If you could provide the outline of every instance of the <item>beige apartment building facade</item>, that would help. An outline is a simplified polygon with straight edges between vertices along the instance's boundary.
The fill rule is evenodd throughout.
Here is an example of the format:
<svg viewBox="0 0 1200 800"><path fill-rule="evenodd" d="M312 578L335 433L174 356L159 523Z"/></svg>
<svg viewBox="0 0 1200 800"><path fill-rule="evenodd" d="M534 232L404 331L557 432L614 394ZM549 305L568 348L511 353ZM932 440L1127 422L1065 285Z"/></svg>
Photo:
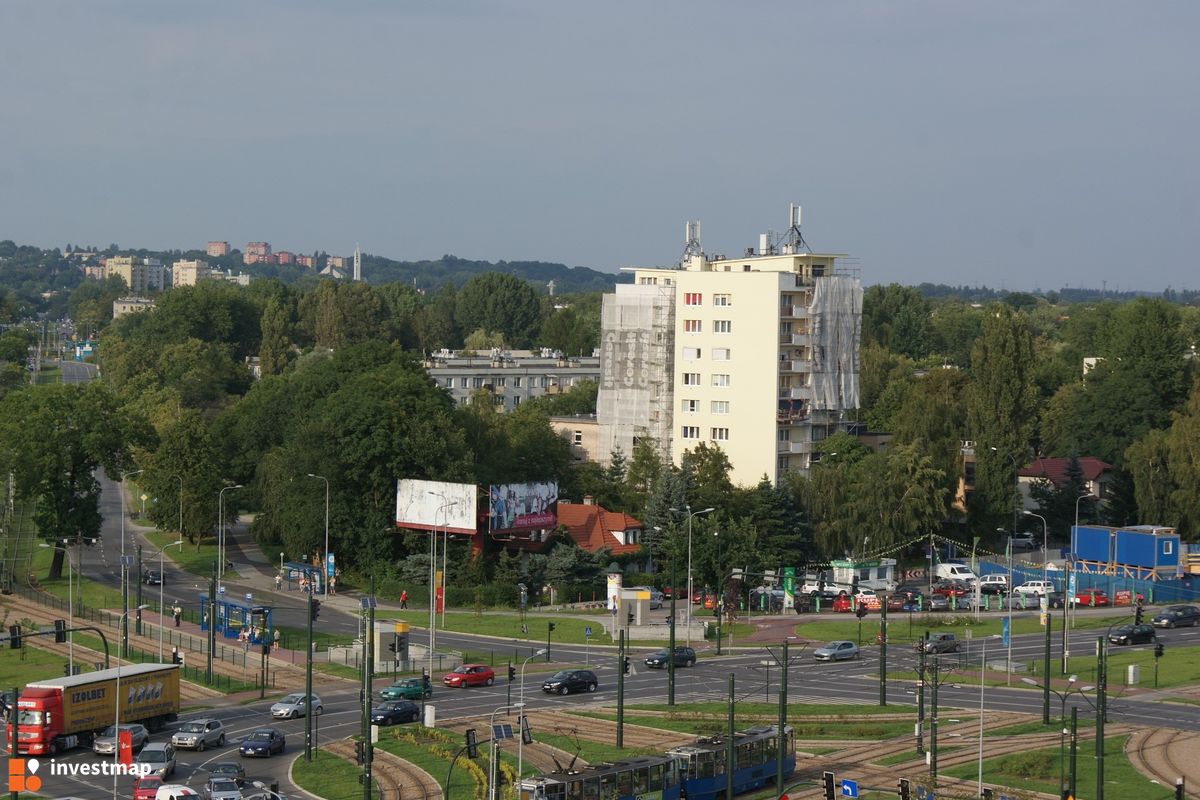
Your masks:
<svg viewBox="0 0 1200 800"><path fill-rule="evenodd" d="M117 275L123 278L130 293L143 294L152 291L161 291L164 287L166 269L158 259L133 256L110 256L105 263L105 277Z"/></svg>
<svg viewBox="0 0 1200 800"><path fill-rule="evenodd" d="M212 275L208 262L198 259L194 260L178 260L172 264L172 287L189 286L194 286L201 281L208 280Z"/></svg>
<svg viewBox="0 0 1200 800"><path fill-rule="evenodd" d="M634 285L618 285L614 294L605 296L602 314L601 382L598 401L599 443L602 461L617 447L628 456L639 439L648 435L674 464L700 443L719 446L730 459L734 483L750 486L765 477L775 484L789 472L809 470L821 441L851 422L848 413L858 407L858 356L862 295L860 280L838 264L846 256L800 251L794 244L748 251L743 258L708 257L700 251L684 259L679 268L634 268Z"/></svg>

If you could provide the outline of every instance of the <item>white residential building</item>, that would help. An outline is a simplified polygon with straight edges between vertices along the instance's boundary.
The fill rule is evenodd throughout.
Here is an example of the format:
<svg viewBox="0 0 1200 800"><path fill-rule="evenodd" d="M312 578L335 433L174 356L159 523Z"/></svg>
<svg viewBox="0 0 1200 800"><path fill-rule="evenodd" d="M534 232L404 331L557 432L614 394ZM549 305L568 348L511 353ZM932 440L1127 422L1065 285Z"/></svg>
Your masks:
<svg viewBox="0 0 1200 800"><path fill-rule="evenodd" d="M709 257L699 248L698 227L691 224L684 258L678 268L633 267L634 285L621 284L602 300L601 377L597 409L600 457L605 460L615 447L629 456L640 437L651 437L673 463L701 442L719 446L731 460L733 482L751 486L765 476L774 483L791 471L807 471L819 442L851 422L846 413L858 407L858 366L862 295L861 282L842 266L845 255L810 252L799 233L797 208L793 208L791 231L774 244L766 234L742 258Z"/></svg>
<svg viewBox="0 0 1200 800"><path fill-rule="evenodd" d="M105 277L117 275L123 278L130 293L143 294L152 291L161 291L165 285L166 269L158 259L133 256L111 256L105 262Z"/></svg>
<svg viewBox="0 0 1200 800"><path fill-rule="evenodd" d="M208 262L199 259L195 260L179 260L173 263L171 271L172 281L172 287L189 286L194 286L199 282L211 278L211 271Z"/></svg>

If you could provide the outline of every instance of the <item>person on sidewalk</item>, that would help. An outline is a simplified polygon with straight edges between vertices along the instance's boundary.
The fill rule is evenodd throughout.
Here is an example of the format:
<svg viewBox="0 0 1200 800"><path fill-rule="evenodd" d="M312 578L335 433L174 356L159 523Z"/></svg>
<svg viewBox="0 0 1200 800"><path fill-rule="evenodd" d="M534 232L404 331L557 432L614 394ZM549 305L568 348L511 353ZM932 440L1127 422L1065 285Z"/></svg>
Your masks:
<svg viewBox="0 0 1200 800"><path fill-rule="evenodd" d="M279 574L277 574L274 579L275 587L276 591L280 591L282 584L282 576Z"/></svg>
<svg viewBox="0 0 1200 800"><path fill-rule="evenodd" d="M403 589L400 595L400 609L408 609L408 597L406 589Z"/></svg>
<svg viewBox="0 0 1200 800"><path fill-rule="evenodd" d="M336 576L331 576L328 580L328 590L330 595L336 595L336 583L337 579Z"/></svg>
<svg viewBox="0 0 1200 800"><path fill-rule="evenodd" d="M180 627L182 610L177 600L172 608L174 625L176 628Z"/></svg>
<svg viewBox="0 0 1200 800"><path fill-rule="evenodd" d="M280 630L276 628L273 635L273 650L278 651L280 647Z"/></svg>

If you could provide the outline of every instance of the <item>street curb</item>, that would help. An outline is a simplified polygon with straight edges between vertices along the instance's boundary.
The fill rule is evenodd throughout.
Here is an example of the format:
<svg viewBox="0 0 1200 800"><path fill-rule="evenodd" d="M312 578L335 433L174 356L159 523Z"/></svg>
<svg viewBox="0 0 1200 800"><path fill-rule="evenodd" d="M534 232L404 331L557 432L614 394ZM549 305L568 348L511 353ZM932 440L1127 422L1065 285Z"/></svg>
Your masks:
<svg viewBox="0 0 1200 800"><path fill-rule="evenodd" d="M293 768L298 759L303 758L303 752L295 756L289 764L287 772L287 779L290 785L298 792L314 800L326 800L326 798L307 791L296 783L293 778Z"/></svg>

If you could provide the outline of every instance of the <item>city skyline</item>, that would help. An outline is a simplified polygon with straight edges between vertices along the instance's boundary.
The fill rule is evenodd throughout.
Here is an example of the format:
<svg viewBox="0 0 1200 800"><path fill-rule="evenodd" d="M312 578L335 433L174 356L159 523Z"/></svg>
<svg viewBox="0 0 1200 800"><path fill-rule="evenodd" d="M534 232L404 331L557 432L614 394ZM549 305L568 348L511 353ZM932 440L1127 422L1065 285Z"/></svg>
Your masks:
<svg viewBox="0 0 1200 800"><path fill-rule="evenodd" d="M804 236L816 251L848 253L861 264L863 283L978 285L1014 290L1078 287L1152 291L1189 288L1198 160L1190 135L1200 121L1190 40L1200 9L1180 2L1142 8L1116 3L965 5L930 1L842 6L765 2L746 7L678 3L572 8L549 4L464 2L425 8L369 2L165 7L145 1L106 6L17 2L0 7L0 23L8 31L0 73L7 158L0 168L0 237L38 246L202 247L208 239L281 242L294 252L353 249L409 262L452 254L465 259L556 262L605 271L676 263L683 249L685 221L700 220L704 250L736 257L767 231L786 231L788 202L804 206Z"/></svg>

